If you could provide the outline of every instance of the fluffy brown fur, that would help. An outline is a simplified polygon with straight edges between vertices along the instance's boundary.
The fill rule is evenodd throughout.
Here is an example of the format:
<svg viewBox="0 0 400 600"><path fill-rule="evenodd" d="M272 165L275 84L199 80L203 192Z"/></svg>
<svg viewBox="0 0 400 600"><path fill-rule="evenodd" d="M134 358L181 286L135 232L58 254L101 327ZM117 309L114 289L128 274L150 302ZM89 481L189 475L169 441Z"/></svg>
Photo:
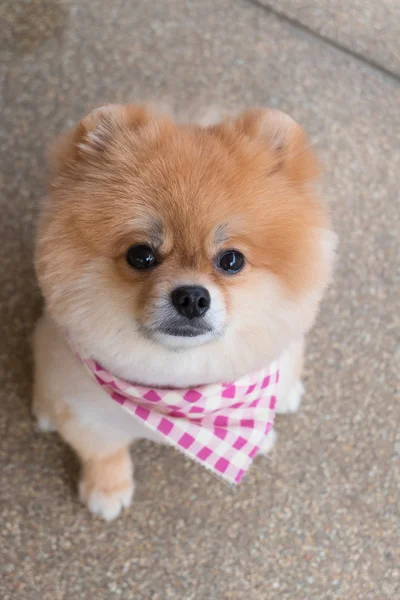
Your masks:
<svg viewBox="0 0 400 600"><path fill-rule="evenodd" d="M44 205L37 240L36 267L50 319L59 331L67 330L79 346L119 375L145 384L183 386L233 379L264 365L302 337L313 322L323 291L331 274L334 241L326 208L312 188L318 171L317 162L301 127L285 114L273 110L253 109L209 127L188 124L176 125L169 118L155 116L145 106L108 106L93 112L57 142L52 157L53 174L50 194ZM209 313L214 332L203 338L172 340L156 332L172 290L178 285L194 283L210 290L212 302ZM138 243L153 247L159 264L151 271L136 271L126 264L127 248ZM243 252L246 261L243 270L232 277L216 267L216 258L225 248ZM76 424L58 425L62 433L80 424L79 409L66 402ZM118 459L118 444L109 447L111 465ZM83 458L86 454L80 442L69 440ZM66 403L61 393L51 403ZM39 392L47 397L46 407L53 392ZM40 381L47 379L37 367ZM89 441L91 428L83 433Z"/></svg>
<svg viewBox="0 0 400 600"><path fill-rule="evenodd" d="M91 257L106 256L118 262L125 254L127 247L137 240L156 245L164 264L151 276L136 275L137 282L145 286L144 297L150 294L154 280L171 277L182 268L200 270L222 287L244 283L257 269L271 269L293 293L307 289L310 279L320 276L319 258L314 251L314 230L327 227L327 211L316 198L309 185L317 170L315 157L308 146L302 129L289 118L278 115L275 111L249 110L239 118L214 127L174 126L170 120L152 118L143 107L119 107L109 114L100 112L83 120L69 135L62 139L56 153L57 173L52 185L52 220L46 236L40 240L38 254L38 270L46 283L47 258L51 256L53 278L57 266L62 279L71 271L82 268ZM245 250L249 268L235 280L212 270L212 261L218 249L215 243L215 234L218 227L223 227L225 244ZM64 249L59 240L67 240L64 252L59 251L56 266L52 244ZM133 272L120 268L121 281L132 280ZM99 130L91 139L89 134L99 126Z"/></svg>

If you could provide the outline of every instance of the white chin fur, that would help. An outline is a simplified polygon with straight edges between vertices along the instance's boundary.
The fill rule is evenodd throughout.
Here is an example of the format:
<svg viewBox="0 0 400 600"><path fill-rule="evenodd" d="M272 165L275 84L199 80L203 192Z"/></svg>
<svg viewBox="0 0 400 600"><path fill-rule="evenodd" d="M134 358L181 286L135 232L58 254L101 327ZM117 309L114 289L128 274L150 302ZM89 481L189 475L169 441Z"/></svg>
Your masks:
<svg viewBox="0 0 400 600"><path fill-rule="evenodd" d="M215 332L208 332L204 334L196 336L191 337L187 336L175 336L158 332L156 332L151 336L154 341L159 344L167 348L178 350L183 350L186 348L191 348L201 346L210 342L216 337Z"/></svg>

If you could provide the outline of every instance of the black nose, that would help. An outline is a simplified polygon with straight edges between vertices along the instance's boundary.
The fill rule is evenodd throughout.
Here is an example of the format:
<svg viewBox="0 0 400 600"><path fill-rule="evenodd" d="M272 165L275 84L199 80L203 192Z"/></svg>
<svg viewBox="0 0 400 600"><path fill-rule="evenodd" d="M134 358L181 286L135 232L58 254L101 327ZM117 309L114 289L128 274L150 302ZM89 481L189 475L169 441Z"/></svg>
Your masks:
<svg viewBox="0 0 400 600"><path fill-rule="evenodd" d="M175 289L171 294L171 299L174 306L180 314L190 319L202 316L209 309L211 300L209 292L205 288L198 286L183 286Z"/></svg>

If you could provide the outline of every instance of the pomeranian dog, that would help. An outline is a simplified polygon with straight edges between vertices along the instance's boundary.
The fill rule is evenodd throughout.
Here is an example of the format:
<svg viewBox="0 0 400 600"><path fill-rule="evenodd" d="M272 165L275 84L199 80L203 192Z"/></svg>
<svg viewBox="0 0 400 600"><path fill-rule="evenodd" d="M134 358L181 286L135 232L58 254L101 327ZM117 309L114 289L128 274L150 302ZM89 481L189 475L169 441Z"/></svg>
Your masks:
<svg viewBox="0 0 400 600"><path fill-rule="evenodd" d="M45 308L34 333L35 377L33 411L41 430L56 430L81 458L80 496L91 512L110 520L132 501L134 485L129 445L140 437L163 442L156 428L131 417L88 370L85 360L94 360L117 380L145 388L175 390L212 386L240 380L279 359L279 385L276 412L295 412L300 404L303 337L313 324L322 295L331 275L335 243L327 209L313 188L319 167L301 127L286 114L270 109L252 109L211 125L177 124L142 105L109 105L93 111L56 142L52 155L52 176L50 194L44 201L38 230L35 263L38 278L45 300ZM274 442L273 429L256 448L267 452Z"/></svg>

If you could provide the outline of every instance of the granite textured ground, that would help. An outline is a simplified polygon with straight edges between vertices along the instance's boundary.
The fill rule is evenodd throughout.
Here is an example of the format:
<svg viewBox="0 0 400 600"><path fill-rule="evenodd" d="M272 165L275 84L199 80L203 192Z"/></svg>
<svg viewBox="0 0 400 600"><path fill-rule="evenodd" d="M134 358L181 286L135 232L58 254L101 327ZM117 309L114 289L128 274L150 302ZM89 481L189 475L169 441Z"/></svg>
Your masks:
<svg viewBox="0 0 400 600"><path fill-rule="evenodd" d="M399 431L400 315L399 245L400 227L399 177L400 167L400 21L397 1L364 0L360 11L347 9L348 2L313 1L303 10L300 2L270 2L283 16L257 3L240 0L157 0L136 2L92 0L4 0L0 5L1 164L0 271L0 513L0 597L4 600L282 600L394 600L400 597ZM317 324L310 336L305 377L307 393L299 415L277 419L278 444L270 459L260 457L241 488L232 490L174 452L144 443L135 447L137 494L134 506L120 519L108 525L91 517L78 503L75 490L78 471L76 459L55 434L37 435L30 420L31 356L28 339L42 303L32 269L33 235L39 199L46 191L45 149L54 135L97 104L148 98L173 99L178 110L195 112L207 104L225 105L228 109L257 104L281 107L299 120L308 131L325 165L324 187L341 241L335 281L327 296ZM311 28L311 34L292 20Z"/></svg>

